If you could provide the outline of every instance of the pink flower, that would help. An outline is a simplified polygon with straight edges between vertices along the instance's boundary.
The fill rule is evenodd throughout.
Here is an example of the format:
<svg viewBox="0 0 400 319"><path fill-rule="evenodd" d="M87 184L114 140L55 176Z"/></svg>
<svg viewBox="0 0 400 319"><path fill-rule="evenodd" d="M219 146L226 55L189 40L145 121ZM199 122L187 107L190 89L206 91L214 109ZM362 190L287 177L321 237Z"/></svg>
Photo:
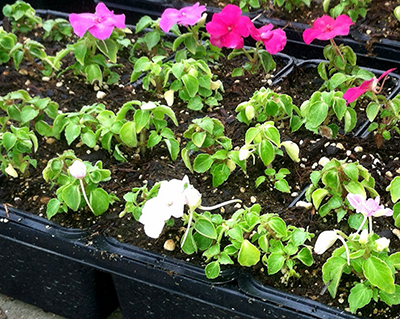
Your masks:
<svg viewBox="0 0 400 319"><path fill-rule="evenodd" d="M249 17L241 16L242 11L238 6L229 4L223 8L221 12L213 15L211 22L206 24L206 29L210 36L210 40L211 44L220 48L224 47L238 49L243 47L244 43L243 37L249 36L251 27L254 27Z"/></svg>
<svg viewBox="0 0 400 319"><path fill-rule="evenodd" d="M104 40L110 37L114 27L121 28L125 28L125 14L116 15L106 7L104 3L100 3L96 6L96 10L95 14L88 13L76 14L73 13L69 15L69 20L72 26L74 31L79 37L83 37L86 31L88 31L96 38L100 40Z"/></svg>
<svg viewBox="0 0 400 319"><path fill-rule="evenodd" d="M287 39L286 37L286 33L281 29L272 30L273 26L272 23L264 26L259 29L255 28L251 28L250 31L252 38L257 41L262 41L266 47L266 51L271 54L275 54L283 50L286 44Z"/></svg>
<svg viewBox="0 0 400 319"><path fill-rule="evenodd" d="M375 93L379 93L381 89L376 89L378 84L381 79L386 77L389 73L395 70L397 68L393 68L385 72L378 78L375 77L369 80L364 81L361 85L357 87L349 88L343 96L343 97L347 102L347 104L354 102L356 99L368 91L371 91ZM381 88L383 86L383 82L382 84Z"/></svg>
<svg viewBox="0 0 400 319"><path fill-rule="evenodd" d="M202 13L207 9L204 5L200 6L198 2L192 6L186 7L179 10L171 8L166 9L162 14L159 24L160 28L165 32L168 32L174 24L180 24L184 26L195 25L201 18Z"/></svg>
<svg viewBox="0 0 400 319"><path fill-rule="evenodd" d="M86 165L82 162L79 160L75 160L71 166L69 168L70 175L77 179L83 179L86 175Z"/></svg>
<svg viewBox="0 0 400 319"><path fill-rule="evenodd" d="M311 29L306 29L303 33L303 39L306 44L310 44L314 39L325 40L333 39L335 36L344 35L348 35L350 26L354 24L348 16L344 15L339 15L336 20L329 16L325 15L315 20Z"/></svg>
<svg viewBox="0 0 400 319"><path fill-rule="evenodd" d="M347 199L350 204L358 213L362 213L364 216L369 217L373 216L376 217L385 216L389 216L393 215L393 211L389 208L385 208L381 205L379 205L380 201L379 195L374 199L370 198L366 200L363 195L357 194L348 194Z"/></svg>

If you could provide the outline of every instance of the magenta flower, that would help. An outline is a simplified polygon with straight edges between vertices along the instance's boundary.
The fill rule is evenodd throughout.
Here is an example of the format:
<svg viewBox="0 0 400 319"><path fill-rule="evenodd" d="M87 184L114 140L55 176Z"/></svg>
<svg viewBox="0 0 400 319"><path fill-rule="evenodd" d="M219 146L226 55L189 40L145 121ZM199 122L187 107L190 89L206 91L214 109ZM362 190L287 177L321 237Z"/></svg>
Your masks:
<svg viewBox="0 0 400 319"><path fill-rule="evenodd" d="M329 16L325 15L314 21L312 28L306 29L303 33L303 39L306 44L310 44L314 39L325 40L329 40L334 38L335 36L348 35L350 26L354 24L348 16L344 15L340 15L335 19Z"/></svg>
<svg viewBox="0 0 400 319"><path fill-rule="evenodd" d="M286 44L287 39L286 37L286 33L281 29L272 30L273 26L272 23L264 26L259 29L255 28L255 27L250 29L250 33L253 39L257 41L262 41L266 47L266 51L271 54L275 54L283 50Z"/></svg>
<svg viewBox="0 0 400 319"><path fill-rule="evenodd" d="M374 92L375 93L379 93L388 74L393 71L397 68L393 68L385 72L378 78L375 77L369 80L364 81L360 86L351 88L348 89L343 96L343 97L347 102L347 104L354 102L356 99L368 91ZM384 80L381 86L378 90L377 86L380 80L384 79Z"/></svg>
<svg viewBox="0 0 400 319"><path fill-rule="evenodd" d="M73 13L69 15L69 20L74 31L79 37L83 37L83 36L87 30L91 34L96 38L100 40L104 40L110 37L114 27L121 28L125 28L125 14L116 15L106 7L104 3L100 3L96 6L96 10L94 14L89 13L75 14Z"/></svg>
<svg viewBox="0 0 400 319"><path fill-rule="evenodd" d="M161 18L159 24L160 28L165 32L168 32L174 24L179 24L185 26L193 25L197 23L201 18L202 13L207 9L204 5L200 6L198 2L192 6L186 7L179 10L172 8L168 8L162 13Z"/></svg>
<svg viewBox="0 0 400 319"><path fill-rule="evenodd" d="M347 199L350 204L358 213L362 213L365 217L369 217L373 216L376 217L385 216L389 216L393 215L393 211L389 208L385 208L381 205L379 205L380 201L379 195L374 199L370 198L366 200L363 195L357 194L348 194Z"/></svg>
<svg viewBox="0 0 400 319"><path fill-rule="evenodd" d="M223 8L221 12L213 15L211 22L206 24L206 29L210 36L210 40L211 44L220 48L224 47L238 49L243 48L244 42L243 37L249 36L250 32L250 28L254 27L249 17L241 16L242 11L238 6L229 4Z"/></svg>

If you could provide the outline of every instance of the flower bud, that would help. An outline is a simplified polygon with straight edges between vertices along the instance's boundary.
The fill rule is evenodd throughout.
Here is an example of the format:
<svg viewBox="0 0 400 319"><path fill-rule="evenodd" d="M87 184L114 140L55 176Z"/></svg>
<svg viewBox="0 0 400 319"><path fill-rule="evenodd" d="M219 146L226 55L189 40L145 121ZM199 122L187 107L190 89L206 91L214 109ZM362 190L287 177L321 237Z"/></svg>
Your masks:
<svg viewBox="0 0 400 319"><path fill-rule="evenodd" d="M381 238L380 238L375 241L376 245L376 249L381 252L381 251L389 249L388 248L390 243L390 239L386 238L387 237L383 237Z"/></svg>
<svg viewBox="0 0 400 319"><path fill-rule="evenodd" d="M148 103L143 103L141 106L141 110L151 110L157 107L157 105L153 102L146 102Z"/></svg>
<svg viewBox="0 0 400 319"><path fill-rule="evenodd" d="M72 176L77 179L83 179L86 175L86 166L83 162L79 160L75 160L73 164L69 167L69 171L71 175Z"/></svg>
<svg viewBox="0 0 400 319"><path fill-rule="evenodd" d="M251 153L246 147L242 147L239 151L239 160L244 161L242 160L246 160L249 157Z"/></svg>
<svg viewBox="0 0 400 319"><path fill-rule="evenodd" d="M185 190L185 204L187 204L191 209L199 207L201 204L201 196L200 192L191 185Z"/></svg>
<svg viewBox="0 0 400 319"><path fill-rule="evenodd" d="M369 234L367 229L364 229L361 233L359 238L359 242L360 244L364 244L367 243L368 239L368 234Z"/></svg>
<svg viewBox="0 0 400 319"><path fill-rule="evenodd" d="M330 231L325 231L320 234L315 244L314 248L314 252L317 254L322 254L327 250L335 243L338 238L338 236L335 230L328 230Z"/></svg>

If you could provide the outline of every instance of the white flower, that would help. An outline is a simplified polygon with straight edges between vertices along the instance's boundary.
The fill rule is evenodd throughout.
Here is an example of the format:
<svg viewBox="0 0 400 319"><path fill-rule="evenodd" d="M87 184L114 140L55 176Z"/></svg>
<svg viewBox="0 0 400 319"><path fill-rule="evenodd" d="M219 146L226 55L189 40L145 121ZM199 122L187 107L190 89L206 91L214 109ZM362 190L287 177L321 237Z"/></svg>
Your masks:
<svg viewBox="0 0 400 319"><path fill-rule="evenodd" d="M86 175L86 165L82 162L79 160L75 160L73 164L69 167L69 171L71 175L72 176L77 179L83 179Z"/></svg>
<svg viewBox="0 0 400 319"><path fill-rule="evenodd" d="M335 243L338 238L336 231L332 230L328 230L330 231L325 231L320 234L315 244L314 248L314 252L317 254L322 254L327 250Z"/></svg>
<svg viewBox="0 0 400 319"><path fill-rule="evenodd" d="M386 238L387 237L384 237L380 238L375 241L376 245L376 249L379 251L382 251L388 249L390 243L390 239Z"/></svg>
<svg viewBox="0 0 400 319"><path fill-rule="evenodd" d="M186 204L193 209L199 207L201 204L201 194L190 184L187 175L182 180L174 179L167 181L161 181L159 191L157 197L150 199L144 204L141 217L138 220L143 224L146 235L153 238L158 238L162 231L166 220L168 220L172 217L181 218L184 212L184 205Z"/></svg>
<svg viewBox="0 0 400 319"><path fill-rule="evenodd" d="M142 213L139 220L144 226L144 230L147 236L154 238L158 238L162 231L166 220L170 219L171 215L168 212L165 201L160 198L156 197L147 201L142 209Z"/></svg>

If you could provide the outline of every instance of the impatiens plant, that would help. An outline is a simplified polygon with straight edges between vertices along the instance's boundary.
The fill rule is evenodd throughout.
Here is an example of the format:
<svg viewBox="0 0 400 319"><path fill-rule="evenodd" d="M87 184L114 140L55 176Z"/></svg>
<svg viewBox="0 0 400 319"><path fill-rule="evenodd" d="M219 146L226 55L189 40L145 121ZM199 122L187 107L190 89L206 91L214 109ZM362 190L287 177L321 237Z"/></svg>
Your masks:
<svg viewBox="0 0 400 319"><path fill-rule="evenodd" d="M60 41L68 39L71 37L73 29L71 25L68 20L61 18L57 18L53 20L49 19L44 22L42 26L45 31L46 31L44 35L43 34L43 39L47 39L51 41Z"/></svg>
<svg viewBox="0 0 400 319"><path fill-rule="evenodd" d="M67 150L62 154L50 160L43 172L43 178L53 186L56 185L60 187L56 190L57 197L50 200L47 205L47 218L49 219L58 213L67 213L69 208L76 212L87 204L89 208L96 216L104 213L112 203L118 199L114 194L110 194L98 186L99 182L104 182L110 179L111 171L102 168L102 162L98 161L94 166L88 162L83 162L78 159L72 150Z"/></svg>
<svg viewBox="0 0 400 319"><path fill-rule="evenodd" d="M299 7L302 5L310 6L311 0L274 0L274 5L276 5L280 7L284 6L286 10L287 10L290 12L295 8Z"/></svg>
<svg viewBox="0 0 400 319"><path fill-rule="evenodd" d="M117 66L117 54L123 47L127 47L130 43L129 39L124 39L125 15L116 15L106 7L103 3L98 3L95 14L88 13L74 14L70 14L69 20L73 28L74 33L81 38L76 43L68 45L66 49L60 51L57 55L57 61L59 61L69 53L73 51L76 61L74 64L66 68L63 72L73 68L75 74L83 74L90 83L98 82L99 86L103 86L103 79L107 77L107 84L111 84L116 83L119 79L119 75L110 69Z"/></svg>
<svg viewBox="0 0 400 319"><path fill-rule="evenodd" d="M160 28L165 32L169 32L173 25L178 24L187 27L195 25L201 18L202 15L206 8L204 5L200 5L198 1L192 6L185 7L181 9L167 8L162 14L159 23Z"/></svg>
<svg viewBox="0 0 400 319"><path fill-rule="evenodd" d="M380 93L387 78L389 73L393 72L397 68L393 68L386 71L382 74L381 74L379 78L373 77L372 79L364 81L360 86L356 87L349 88L343 96L343 97L347 102L348 104L353 102L359 98L361 96L367 92L371 92L375 94L379 94ZM383 79L382 84L378 87L379 82Z"/></svg>
<svg viewBox="0 0 400 319"><path fill-rule="evenodd" d="M151 58L155 56L162 56L166 55L166 49L172 49L172 43L168 41L164 38L165 34L159 27L159 19L155 20L148 16L143 16L137 23L135 28L135 32L139 37L135 42L131 44L130 55L129 59L131 63L135 63L144 53L147 57ZM177 26L174 27L174 33L179 33L179 30Z"/></svg>
<svg viewBox="0 0 400 319"><path fill-rule="evenodd" d="M366 109L368 119L371 123L368 128L368 132L376 131L375 140L376 144L378 148L382 146L384 140L390 140L393 133L400 134L400 130L398 126L398 122L400 119L400 96L398 95L392 99L388 100L382 95L377 95L374 100L369 103Z"/></svg>
<svg viewBox="0 0 400 319"><path fill-rule="evenodd" d="M245 162L238 159L238 151L232 150L232 146L231 139L225 136L223 132L224 128L223 124L218 120L213 118L206 117L199 119L195 119L188 129L184 132L183 137L190 139L181 152L182 158L186 166L193 172L193 170L199 173L203 173L209 170L213 177L213 186L217 187L227 180L230 175L235 169L237 165L245 170ZM197 153L192 166L190 159L190 154L193 152Z"/></svg>
<svg viewBox="0 0 400 319"><path fill-rule="evenodd" d="M221 12L213 15L211 22L206 24L206 29L210 36L210 41L212 45L221 48L223 47L235 49L241 49L244 45L244 39L250 35L250 27L252 23L249 17L240 15L243 14L239 7L229 4L223 8Z"/></svg>
<svg viewBox="0 0 400 319"><path fill-rule="evenodd" d="M59 60L54 56L47 55L44 45L34 40L27 40L22 43L17 41L17 37L13 34L5 31L0 26L0 64L7 62L11 59L13 60L15 69L18 70L23 60L25 59L43 73L44 75L48 76L52 74L54 70L59 70L61 65Z"/></svg>
<svg viewBox="0 0 400 319"><path fill-rule="evenodd" d="M29 165L36 167L37 163L36 159L32 159L27 154L38 151L38 141L34 132L30 131L28 127L23 127L19 128L12 125L8 131L0 133L0 167L3 173L16 178L18 175L17 168L21 173L23 178L29 176Z"/></svg>
<svg viewBox="0 0 400 319"><path fill-rule="evenodd" d="M94 14L88 13L75 14L75 13L70 14L69 19L72 27L75 34L82 38L87 31L95 38L100 40L104 40L108 39L111 35L113 31L114 27L121 29L125 28L125 14L116 15L106 7L104 3L100 3L96 6L96 10Z"/></svg>
<svg viewBox="0 0 400 319"><path fill-rule="evenodd" d="M330 62L321 62L318 68L318 70L322 78L327 81L330 75L339 71L347 74L351 74L351 72L356 66L356 56L353 50L348 46L340 45L338 47L334 40L334 37L339 36L348 35L350 26L354 24L348 16L344 15L340 15L335 19L329 16L325 15L314 21L312 28L306 29L303 33L304 43L309 44L315 39L322 40L330 40L330 44L323 49L324 58Z"/></svg>
<svg viewBox="0 0 400 319"><path fill-rule="evenodd" d="M181 99L186 103L188 108L194 110L200 110L206 105L211 107L217 106L222 97L223 87L221 81L216 80L210 68L204 60L196 60L192 58L180 60L175 62L171 61L163 62L163 56L156 56L151 61L146 57L141 57L135 64L133 72L131 76L131 81L136 80L143 73L145 74L142 80L144 90L150 90L153 86L157 94L164 97L170 107L174 104L174 96L176 91Z"/></svg>
<svg viewBox="0 0 400 319"><path fill-rule="evenodd" d="M330 4L332 0L323 0L323 8L325 12L329 12L330 16L335 18L342 14L346 14L350 17L353 22L357 21L359 17L365 18L367 13L368 5L372 0L356 0L358 1L350 0L342 0L336 5L333 8L329 9Z"/></svg>
<svg viewBox="0 0 400 319"><path fill-rule="evenodd" d="M147 148L154 147L162 141L165 143L172 158L175 160L179 152L179 144L174 135L171 129L167 127L167 122L163 117L168 116L176 126L178 124L174 113L171 108L158 103L148 102L146 103L134 100L126 103L122 106L117 114L110 110L106 110L104 104L96 104L82 107L78 112L62 113L58 114L53 125L53 136L60 140L62 132L63 133L69 145L79 138L81 143L86 144L88 147L95 148L100 145L114 156L118 161L127 161L121 148L139 148L142 155L146 153ZM129 120L126 115L133 111L133 119Z"/></svg>
<svg viewBox="0 0 400 319"><path fill-rule="evenodd" d="M249 208L245 207L236 211L229 220L224 220L219 216L211 215L211 221L217 221L216 230L218 235L216 243L210 241L209 248L202 254L209 260L215 259L206 266L206 273L208 277L214 278L219 274L220 264L229 264L233 263L232 258L236 258L241 266L250 267L258 264L260 260L268 268L268 276L279 272L282 274L281 281L287 285L290 278L293 277L299 278L299 274L296 270L298 261L307 266L312 266L313 260L310 247L306 245L306 241L309 241L315 236L303 229L288 225L276 214L267 213L263 214L260 213L261 209L260 205L256 204ZM229 240L229 244L224 247L220 244L225 236ZM200 236L193 235L198 242L202 243Z"/></svg>
<svg viewBox="0 0 400 319"><path fill-rule="evenodd" d="M314 206L320 216L323 217L332 211L336 211L338 223L346 214L350 210L345 200L347 193L359 194L366 197L367 192L374 197L378 195L374 188L376 182L367 169L357 162L351 163L346 159L341 161L334 158L325 164L322 170L312 172L310 178L312 183L306 192L306 199L314 204ZM349 219L349 224L357 230L361 222L354 214Z"/></svg>
<svg viewBox="0 0 400 319"><path fill-rule="evenodd" d="M176 60L186 59L190 57L197 59L203 59L211 62L218 59L220 55L219 50L209 45L208 34L203 31L206 19L206 14L203 14L207 8L203 5L196 4L185 7L179 10L171 8L166 9L161 16L159 23L159 27L165 32L169 32L172 28L176 27L173 31L177 37L174 42L172 48L176 52ZM177 25L185 27L188 31L182 34L177 27ZM181 46L183 44L185 49L177 51Z"/></svg>
<svg viewBox="0 0 400 319"><path fill-rule="evenodd" d="M302 124L300 121L300 111L298 107L293 104L292 97L288 95L274 92L272 89L263 87L255 92L254 93L250 100L241 103L236 107L236 112L238 112L237 119L241 122L243 122L249 125L254 120L261 123L272 120L275 122L281 122L279 121L289 120L292 131L296 131Z"/></svg>
<svg viewBox="0 0 400 319"><path fill-rule="evenodd" d="M243 69L252 73L256 73L262 65L266 74L275 68L275 63L271 55L280 52L286 44L286 33L281 29L272 30L274 25L269 24L258 29L254 26L252 21L246 16L241 16L242 12L239 7L227 4L220 13L213 15L211 22L206 24L206 29L210 36L210 40L211 44L220 48L225 47L235 49L228 57L228 60L238 55L244 54L250 61L244 65L242 69L237 69L232 73L235 77L243 74ZM256 42L255 48L243 49L244 43L244 39L250 35ZM265 50L259 47L264 44Z"/></svg>
<svg viewBox="0 0 400 319"><path fill-rule="evenodd" d="M398 133L400 132L397 126L397 122L399 118L400 109L398 105L399 101L397 97L391 100L389 100L384 96L380 94L382 90L389 73L394 71L395 69L386 70L379 78L374 77L368 80L365 80L360 86L349 88L343 96L346 100L348 105L355 102L358 98L367 93L371 100L366 109L366 113L368 120L372 122L368 128L369 132L376 130L376 135L375 139L377 147L381 147L384 139L389 141L391 130ZM380 86L378 86L379 82L383 79L383 80Z"/></svg>
<svg viewBox="0 0 400 319"><path fill-rule="evenodd" d="M8 18L11 23L13 32L17 30L22 33L26 33L34 29L34 27L42 22L41 18L37 16L35 11L30 4L23 1L17 0L13 5L8 4L4 6L2 11L4 16Z"/></svg>
<svg viewBox="0 0 400 319"><path fill-rule="evenodd" d="M254 127L250 127L247 131L245 137L245 144L239 151L239 160L246 161L251 156L257 155L262 161L266 167L271 168L271 164L274 160L276 155L283 155L283 149L285 149L287 154L294 162L299 162L299 147L293 141L287 141L281 142L279 132L272 121L268 121L262 124L258 124Z"/></svg>
<svg viewBox="0 0 400 319"><path fill-rule="evenodd" d="M390 216L393 212L392 210L379 205L379 198L371 199L366 200L363 195L349 193L347 198L353 208L365 217L357 232L348 236L342 232L337 230L330 230L322 232L319 236L315 244L314 251L318 254L323 254L334 244L337 239L342 240L343 246L334 250L331 256L322 267L323 280L326 285L328 290L333 298L336 296L340 282L343 273L348 274L354 273L361 281L358 283L354 283L349 295L348 300L351 312L356 312L357 309L361 308L370 303L372 299L376 301L381 300L390 306L396 304L400 304L400 286L395 283L395 276L400 267L400 253L394 253L389 255L389 248L390 240L384 237L380 237L372 231L372 216L378 217L381 216ZM362 227L367 218L370 218L369 226L369 230L365 229L360 233Z"/></svg>
<svg viewBox="0 0 400 319"><path fill-rule="evenodd" d="M40 98L39 96L31 97L27 91L23 90L18 90L10 93L0 98L0 108L6 112L7 116L0 117L0 131L6 131L8 121L12 120L18 123L18 126L28 126L33 125L39 134L45 136L52 136L52 127L44 120L45 116L49 117L51 119L55 119L58 113L58 104L49 98Z"/></svg>
<svg viewBox="0 0 400 319"><path fill-rule="evenodd" d="M306 128L315 133L320 134L329 138L335 138L338 132L340 123L344 122L343 128L345 133L347 133L354 129L357 123L357 114L354 109L346 105L346 101L343 97L343 93L338 91L322 92L317 91L312 94L311 98L303 103L300 108L301 116Z"/></svg>
<svg viewBox="0 0 400 319"><path fill-rule="evenodd" d="M354 194L350 193L346 197L350 205L355 209L357 213L361 213L364 217L362 222L356 233L357 234L360 232L368 218L369 232L372 233L372 217L388 216L392 216L394 211L381 205L379 205L380 201L380 197L378 196L373 199L372 198L366 199L363 195L359 194Z"/></svg>
<svg viewBox="0 0 400 319"><path fill-rule="evenodd" d="M230 0L230 1L233 5L234 3L238 4L238 5L243 12L247 12L252 10L250 9L258 9L260 8L262 4L267 3L267 0Z"/></svg>

